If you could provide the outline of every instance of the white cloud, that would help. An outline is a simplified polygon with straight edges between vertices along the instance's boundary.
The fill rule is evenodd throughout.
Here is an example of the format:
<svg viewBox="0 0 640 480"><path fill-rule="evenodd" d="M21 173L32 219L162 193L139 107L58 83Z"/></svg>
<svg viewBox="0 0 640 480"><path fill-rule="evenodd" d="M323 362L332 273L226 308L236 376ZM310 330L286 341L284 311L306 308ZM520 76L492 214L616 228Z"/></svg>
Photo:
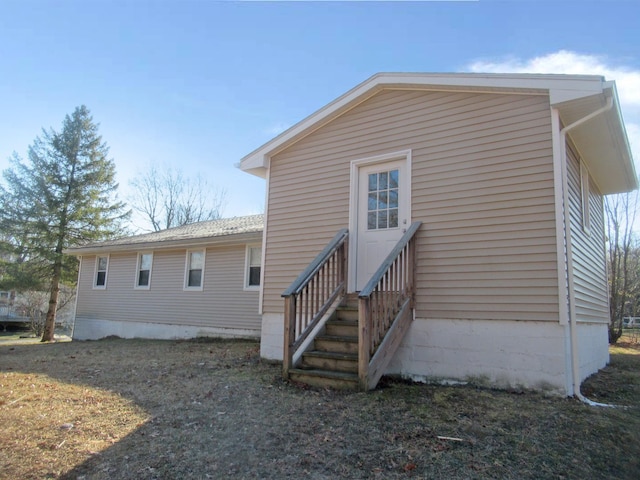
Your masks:
<svg viewBox="0 0 640 480"><path fill-rule="evenodd" d="M615 80L631 149L635 161L640 163L640 69L618 64L604 56L582 54L565 50L561 50L556 52L528 59L513 57L491 60L478 60L468 65L467 69L473 72L496 73L533 73L578 74L603 75L607 80Z"/></svg>
<svg viewBox="0 0 640 480"><path fill-rule="evenodd" d="M605 57L578 53L565 50L528 59L522 59L511 57L501 60L479 60L469 64L468 69L473 72L498 73L541 73L602 75L608 80L615 80L623 109L640 110L640 70L620 65L615 65Z"/></svg>
<svg viewBox="0 0 640 480"><path fill-rule="evenodd" d="M265 133L272 136L276 136L283 132L292 126L291 125L291 124L284 122L279 122L275 124L266 129L265 128Z"/></svg>

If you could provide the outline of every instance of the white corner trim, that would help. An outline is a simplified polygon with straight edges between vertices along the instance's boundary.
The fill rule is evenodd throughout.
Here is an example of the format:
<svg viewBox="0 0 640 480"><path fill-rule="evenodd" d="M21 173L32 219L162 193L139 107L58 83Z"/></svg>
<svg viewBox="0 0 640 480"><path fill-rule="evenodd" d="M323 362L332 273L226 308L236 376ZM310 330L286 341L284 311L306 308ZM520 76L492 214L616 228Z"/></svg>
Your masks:
<svg viewBox="0 0 640 480"><path fill-rule="evenodd" d="M79 254L78 258L79 262L78 269L76 285L76 292L74 302L72 317L73 321L71 329L71 338L73 338L75 327L77 312L79 292L81 285L80 281L83 267L85 266L83 260L83 256Z"/></svg>
<svg viewBox="0 0 640 480"><path fill-rule="evenodd" d="M554 176L555 217L556 239L556 250L558 293L559 323L562 325L567 325L569 321L569 316L567 300L568 296L567 283L567 266L565 252L565 231L564 218L565 214L564 203L564 192L567 187L566 178L566 163L562 156L565 151L561 144L562 138L560 134L561 127L558 109L551 108L552 134L553 168Z"/></svg>
<svg viewBox="0 0 640 480"><path fill-rule="evenodd" d="M265 277L265 263L267 248L268 219L269 205L270 179L271 169L270 162L266 172L265 204L263 216L262 251L262 256L260 288L258 303L258 314L263 316L264 287Z"/></svg>

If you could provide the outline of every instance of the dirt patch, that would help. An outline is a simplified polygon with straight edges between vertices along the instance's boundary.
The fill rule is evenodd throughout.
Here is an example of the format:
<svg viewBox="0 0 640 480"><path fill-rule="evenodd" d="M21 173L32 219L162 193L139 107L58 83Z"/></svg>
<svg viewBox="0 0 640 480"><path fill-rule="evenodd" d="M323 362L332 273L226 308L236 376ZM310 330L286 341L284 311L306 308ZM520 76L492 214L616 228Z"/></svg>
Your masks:
<svg viewBox="0 0 640 480"><path fill-rule="evenodd" d="M260 361L258 343L246 341L147 341L113 340L22 346L0 346L0 478L75 478L98 479L127 478L310 478L314 479L359 478L637 478L640 471L640 355L613 354L611 366L587 381L584 389L601 401L624 402L630 409L592 408L577 401L528 392L512 393L464 386L450 387L417 385L386 380L378 390L366 394L307 389L282 381L279 366Z"/></svg>

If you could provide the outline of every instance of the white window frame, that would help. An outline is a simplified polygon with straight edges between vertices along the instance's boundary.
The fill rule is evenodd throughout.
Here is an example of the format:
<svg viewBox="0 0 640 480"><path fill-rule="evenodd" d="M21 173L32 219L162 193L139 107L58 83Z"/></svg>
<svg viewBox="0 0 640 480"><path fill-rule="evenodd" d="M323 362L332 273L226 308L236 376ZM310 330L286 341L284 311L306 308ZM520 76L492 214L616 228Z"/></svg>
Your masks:
<svg viewBox="0 0 640 480"><path fill-rule="evenodd" d="M590 191L589 172L586 166L582 160L580 160L580 186L582 218L582 227L584 232L588 234L590 233Z"/></svg>
<svg viewBox="0 0 640 480"><path fill-rule="evenodd" d="M105 290L107 287L108 275L110 259L110 255L108 254L106 255L96 255L94 267L93 284L92 288L96 290ZM105 272L104 285L98 285L97 281L98 279L98 273L103 270L98 270L99 266L99 262L100 258L107 258L107 263L106 267L104 271Z"/></svg>
<svg viewBox="0 0 640 480"><path fill-rule="evenodd" d="M153 252L138 252L137 257L137 261L135 277L134 282L134 289L141 290L149 290L151 285L151 279L153 267ZM149 270L148 285L140 285L139 283L141 262L144 255L151 255L151 264Z"/></svg>
<svg viewBox="0 0 640 480"><path fill-rule="evenodd" d="M204 282L206 259L206 248L200 248L198 249L190 249L186 251L185 266L185 270L183 288L186 291L203 291ZM200 284L199 286L188 286L190 267L191 253L202 253L203 256L201 273Z"/></svg>
<svg viewBox="0 0 640 480"><path fill-rule="evenodd" d="M245 258L244 281L244 291L258 291L261 289L262 281L262 244L247 244L246 247ZM260 275L260 285L249 285L250 277L250 268L253 266L257 266L261 268ZM251 249L259 249L261 254L260 265L251 265Z"/></svg>

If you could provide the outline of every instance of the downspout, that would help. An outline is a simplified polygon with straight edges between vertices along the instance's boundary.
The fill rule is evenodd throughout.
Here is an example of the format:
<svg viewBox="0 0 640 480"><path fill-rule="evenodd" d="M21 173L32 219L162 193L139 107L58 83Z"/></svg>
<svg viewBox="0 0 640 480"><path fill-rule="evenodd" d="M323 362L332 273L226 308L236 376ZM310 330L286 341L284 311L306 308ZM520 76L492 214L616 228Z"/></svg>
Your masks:
<svg viewBox="0 0 640 480"><path fill-rule="evenodd" d="M593 406L613 406L611 405L594 402L583 396L580 391L580 376L577 331L577 324L575 308L575 294L573 276L573 263L571 241L571 227L569 214L566 210L570 204L569 201L568 182L566 160L566 136L568 131L609 110L613 107L613 97L609 96L606 105L600 108L580 119L566 126L560 130L560 139L563 191L563 202L565 207L564 220L565 239L566 243L568 298L568 302L570 333L570 348L573 392L576 397L583 402Z"/></svg>

